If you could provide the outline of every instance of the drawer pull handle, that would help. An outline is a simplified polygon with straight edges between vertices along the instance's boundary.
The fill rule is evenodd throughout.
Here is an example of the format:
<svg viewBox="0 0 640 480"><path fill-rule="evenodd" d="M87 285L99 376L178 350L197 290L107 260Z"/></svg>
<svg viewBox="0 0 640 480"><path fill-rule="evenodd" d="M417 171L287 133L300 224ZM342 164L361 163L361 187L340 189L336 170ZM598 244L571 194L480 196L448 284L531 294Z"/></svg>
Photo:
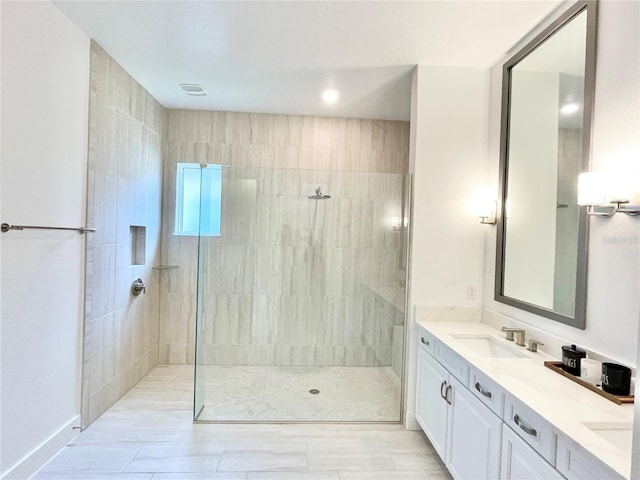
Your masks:
<svg viewBox="0 0 640 480"><path fill-rule="evenodd" d="M519 415L515 414L513 418L514 423L518 426L526 433L532 436L537 437L537 430L534 428L529 426L524 422L520 419Z"/></svg>
<svg viewBox="0 0 640 480"><path fill-rule="evenodd" d="M441 383L440 394L442 399L443 398L446 402L446 396L445 398L446 392L446 390L443 391L446 385L447 387L447 382L446 380Z"/></svg>
<svg viewBox="0 0 640 480"><path fill-rule="evenodd" d="M479 382L476 382L475 385L475 389L484 396L490 399L492 398L492 394L490 391L486 390L483 389Z"/></svg>
<svg viewBox="0 0 640 480"><path fill-rule="evenodd" d="M422 343L428 346L430 345L430 342L423 337L421 337L421 343Z"/></svg>
<svg viewBox="0 0 640 480"><path fill-rule="evenodd" d="M445 401L450 405L452 405L452 401L450 400L449 393L450 392L452 391L452 386L450 385L448 385L446 390L445 391Z"/></svg>

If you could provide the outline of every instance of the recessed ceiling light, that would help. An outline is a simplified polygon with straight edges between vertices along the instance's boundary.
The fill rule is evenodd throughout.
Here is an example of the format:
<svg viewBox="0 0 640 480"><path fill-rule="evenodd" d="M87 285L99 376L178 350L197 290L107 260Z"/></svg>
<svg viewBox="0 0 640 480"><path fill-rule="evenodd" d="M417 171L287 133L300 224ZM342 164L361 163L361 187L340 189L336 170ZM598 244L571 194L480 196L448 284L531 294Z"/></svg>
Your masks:
<svg viewBox="0 0 640 480"><path fill-rule="evenodd" d="M580 109L580 105L577 103L568 103L561 107L560 112L565 115L569 115L575 113Z"/></svg>
<svg viewBox="0 0 640 480"><path fill-rule="evenodd" d="M337 90L333 88L326 88L322 93L322 98L324 102L328 104L332 104L336 102L338 99L339 95Z"/></svg>
<svg viewBox="0 0 640 480"><path fill-rule="evenodd" d="M199 84L180 84L180 86L188 95L197 96L206 96L207 94L203 86Z"/></svg>

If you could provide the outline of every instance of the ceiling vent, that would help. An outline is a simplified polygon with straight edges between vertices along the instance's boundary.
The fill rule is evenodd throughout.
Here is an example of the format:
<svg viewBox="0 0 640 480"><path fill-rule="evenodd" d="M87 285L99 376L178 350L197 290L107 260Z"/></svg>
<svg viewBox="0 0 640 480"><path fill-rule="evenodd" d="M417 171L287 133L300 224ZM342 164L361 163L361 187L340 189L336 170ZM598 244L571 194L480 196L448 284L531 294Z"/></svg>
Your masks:
<svg viewBox="0 0 640 480"><path fill-rule="evenodd" d="M197 96L206 96L207 94L203 86L199 84L180 84L180 86L188 95Z"/></svg>

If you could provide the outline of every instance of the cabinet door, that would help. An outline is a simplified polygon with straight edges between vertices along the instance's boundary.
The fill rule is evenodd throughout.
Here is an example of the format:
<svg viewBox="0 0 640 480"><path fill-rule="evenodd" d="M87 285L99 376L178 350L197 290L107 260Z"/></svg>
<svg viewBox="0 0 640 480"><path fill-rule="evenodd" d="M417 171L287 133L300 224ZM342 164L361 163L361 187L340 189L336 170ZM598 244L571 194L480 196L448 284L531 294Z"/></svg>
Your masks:
<svg viewBox="0 0 640 480"><path fill-rule="evenodd" d="M448 372L420 346L418 357L416 410L416 418L437 452L441 458L445 459L445 453L447 433L447 424L448 404L442 396L448 385Z"/></svg>
<svg viewBox="0 0 640 480"><path fill-rule="evenodd" d="M500 457L503 421L497 416L458 381L452 378L453 394L452 408L450 408L451 422L450 438L446 465L453 477L460 480L466 480L497 479L500 471Z"/></svg>
<svg viewBox="0 0 640 480"><path fill-rule="evenodd" d="M542 457L507 426L503 424L502 456L500 476L501 479L516 480L562 480L565 478L558 472Z"/></svg>

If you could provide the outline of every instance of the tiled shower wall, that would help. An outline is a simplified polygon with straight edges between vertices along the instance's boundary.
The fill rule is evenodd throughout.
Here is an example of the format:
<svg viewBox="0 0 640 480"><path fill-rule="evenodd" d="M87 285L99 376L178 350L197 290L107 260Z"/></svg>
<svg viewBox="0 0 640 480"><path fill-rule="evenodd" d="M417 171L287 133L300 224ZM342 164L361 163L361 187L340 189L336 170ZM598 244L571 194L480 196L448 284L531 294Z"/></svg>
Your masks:
<svg viewBox="0 0 640 480"><path fill-rule="evenodd" d="M87 425L98 417L152 369L158 362L158 319L160 298L158 274L152 268L160 257L161 190L162 180L161 136L165 109L96 43L91 43L91 55L87 223L96 227L96 232L87 236L87 258L83 385L83 424ZM131 284L137 278L142 278L147 287L146 294L135 297L130 294ZM136 234L139 241L144 232L145 242L137 242L140 251L132 252L132 240Z"/></svg>
<svg viewBox="0 0 640 480"><path fill-rule="evenodd" d="M163 147L164 166L163 201L163 263L179 267L163 271L160 330L160 363L193 363L194 356L197 237L174 236L176 163L181 162L230 165L223 170L222 236L203 239L201 264L204 331L200 331L202 361L215 364L338 365L392 365L392 358L401 356L402 342L392 336L402 335L404 314L403 230L392 228L399 218L408 167L409 123L401 122L202 111L168 110ZM318 185L333 199L316 202L307 198Z"/></svg>

